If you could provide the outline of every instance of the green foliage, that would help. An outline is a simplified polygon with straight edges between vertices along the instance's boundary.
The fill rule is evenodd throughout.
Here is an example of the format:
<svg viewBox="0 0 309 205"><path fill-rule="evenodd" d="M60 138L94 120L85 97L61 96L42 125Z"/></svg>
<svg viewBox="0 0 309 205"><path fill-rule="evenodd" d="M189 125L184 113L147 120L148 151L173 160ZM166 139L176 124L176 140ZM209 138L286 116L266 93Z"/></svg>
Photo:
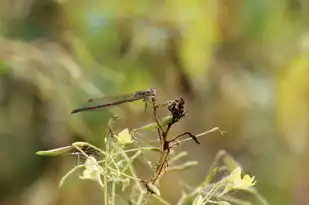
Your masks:
<svg viewBox="0 0 309 205"><path fill-rule="evenodd" d="M222 139L211 139L202 145L202 154L194 147L186 147L198 161L203 160L198 170L188 170L190 181L200 178L199 173L207 167L212 156L223 147L236 157L237 161L227 157L223 159L231 174L241 163L244 168L258 176L257 186L271 204L287 205L295 203L295 189L302 201L308 201L306 193L301 193L309 170L307 165L309 123L308 98L308 12L308 2L304 0L285 0L277 1L255 0L236 1L186 0L153 1L135 0L131 1L109 0L75 1L71 0L20 0L16 1L2 0L0 4L0 127L2 151L0 156L2 165L0 185L7 188L3 191L3 197L19 194L10 190L26 190L31 196L35 193L40 196L41 192L28 191L29 185L49 180L38 178L47 167L31 154L37 149L55 147L73 140L83 140L105 150L105 133L108 129L105 125L115 111L125 117L116 128L129 128L133 140L149 133L151 129L159 128L157 122L148 122L143 112L135 112L136 104L103 112L91 113L69 118L70 109L82 105L88 98L111 94L125 93L150 87L157 87L162 101L172 96L181 95L187 99L190 107L189 120L181 124L173 132L183 131L187 129L200 130L212 125L220 125L229 131L229 137ZM60 155L69 150L71 146L39 153L45 155ZM169 171L189 168L196 165L195 160L174 167ZM200 194L194 201L197 205L206 198ZM171 116L162 121L163 129L170 122ZM177 193L165 192L166 199L174 197ZM79 198L64 193L70 199L83 203ZM64 169L68 165L59 161L57 165ZM34 180L23 187L21 181ZM191 137L180 141L192 141ZM130 143L124 150L136 144ZM37 177L28 177L30 172ZM141 120L146 127L139 126Z"/></svg>
<svg viewBox="0 0 309 205"><path fill-rule="evenodd" d="M141 146L130 148L129 145L134 143L132 135L150 129L160 129L164 122L168 122L165 126L170 127L174 120L167 120L171 117L166 117L157 122L134 129L131 134L127 128L122 131L117 135L110 133L105 139L105 148L101 149L93 145L86 142L76 142L69 146L51 150L37 152L36 154L44 156L50 156L65 155L70 153L74 153L85 159L83 164L79 164L74 167L64 175L59 184L61 188L64 184L73 173L81 169L83 170L80 179L95 181L99 184L104 194L104 204L118 204L115 196L120 194L116 192L116 187L122 187L122 191L130 189L130 194L127 200L135 204L140 205L149 202L149 200L154 199L162 204L171 204L161 197L161 192L157 184L161 177L165 172L174 171L178 172L183 171L197 165L197 161L190 161L177 165L178 161L188 154L185 152L175 153L165 159L165 154L171 154L163 148L152 146L147 147ZM195 188L187 188L183 190L183 194L178 203L183 205L190 204L200 205L205 204L237 204L242 205L250 203L228 194L232 191L237 190L249 191L255 195L261 196L256 192L250 191L255 184L255 178L248 175L242 176L242 169L231 156L227 155L224 151L220 151L215 159L213 165L217 164L222 159L225 164L213 167L200 185ZM151 178L147 180L142 180L137 174L134 163L143 153L143 152L158 150L164 160L159 163ZM214 180L216 175L224 170L229 172L217 181ZM196 136L197 138L217 130L215 127L214 129L207 131ZM187 138L183 140L176 143L178 144L182 143L193 138ZM94 152L87 153L85 148L91 148ZM159 168L164 166L168 159L167 168ZM260 200L261 204L268 205L265 201Z"/></svg>

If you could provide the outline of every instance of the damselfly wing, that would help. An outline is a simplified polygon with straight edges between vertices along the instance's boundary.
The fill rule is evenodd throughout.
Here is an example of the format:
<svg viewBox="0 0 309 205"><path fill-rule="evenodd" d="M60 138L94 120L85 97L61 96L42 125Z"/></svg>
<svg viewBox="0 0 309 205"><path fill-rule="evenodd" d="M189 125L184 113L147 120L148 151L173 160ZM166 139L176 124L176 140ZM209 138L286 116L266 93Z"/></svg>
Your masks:
<svg viewBox="0 0 309 205"><path fill-rule="evenodd" d="M142 91L137 91L134 93L122 95L114 96L106 96L98 98L93 98L89 99L85 105L80 108L74 110L70 113L72 114L84 111L96 110L108 108L125 103L132 102L139 100L143 100L143 101L147 102L153 97L155 97L156 93L156 89L153 88Z"/></svg>

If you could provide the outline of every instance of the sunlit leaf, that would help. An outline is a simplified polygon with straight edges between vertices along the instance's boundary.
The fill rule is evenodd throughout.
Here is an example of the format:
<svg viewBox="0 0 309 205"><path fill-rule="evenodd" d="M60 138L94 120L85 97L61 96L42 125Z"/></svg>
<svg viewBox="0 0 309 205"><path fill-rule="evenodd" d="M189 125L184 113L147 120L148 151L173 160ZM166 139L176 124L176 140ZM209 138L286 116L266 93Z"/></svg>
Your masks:
<svg viewBox="0 0 309 205"><path fill-rule="evenodd" d="M127 128L123 130L117 135L116 139L117 137L118 142L120 145L124 145L128 144L133 143L132 137L128 129Z"/></svg>

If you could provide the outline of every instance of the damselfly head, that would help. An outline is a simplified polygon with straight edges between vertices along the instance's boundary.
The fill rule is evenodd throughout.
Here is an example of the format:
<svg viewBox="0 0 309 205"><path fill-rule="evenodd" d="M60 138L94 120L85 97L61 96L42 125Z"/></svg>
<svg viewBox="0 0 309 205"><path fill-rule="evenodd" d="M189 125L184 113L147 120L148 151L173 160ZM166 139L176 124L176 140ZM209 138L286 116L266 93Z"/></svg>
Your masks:
<svg viewBox="0 0 309 205"><path fill-rule="evenodd" d="M149 95L150 96L156 96L156 89L155 88L151 88L146 91Z"/></svg>
<svg viewBox="0 0 309 205"><path fill-rule="evenodd" d="M141 91L137 91L134 95L134 97L141 98L145 98L145 99L149 97L153 97L156 96L156 89L154 88L150 88L152 89L149 89Z"/></svg>

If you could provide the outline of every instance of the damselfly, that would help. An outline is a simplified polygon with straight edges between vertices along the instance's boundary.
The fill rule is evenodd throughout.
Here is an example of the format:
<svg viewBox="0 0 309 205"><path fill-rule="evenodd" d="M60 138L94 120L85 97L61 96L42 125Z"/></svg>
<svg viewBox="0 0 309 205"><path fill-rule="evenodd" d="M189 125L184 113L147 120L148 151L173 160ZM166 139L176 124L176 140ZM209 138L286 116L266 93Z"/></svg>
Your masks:
<svg viewBox="0 0 309 205"><path fill-rule="evenodd" d="M89 99L86 106L74 110L70 113L72 114L84 111L96 110L101 109L107 108L129 102L133 102L138 100L142 100L146 102L150 99L156 95L156 90L155 88L151 88L143 91L137 91L134 93L122 95L114 96L109 96L98 98L93 98Z"/></svg>

